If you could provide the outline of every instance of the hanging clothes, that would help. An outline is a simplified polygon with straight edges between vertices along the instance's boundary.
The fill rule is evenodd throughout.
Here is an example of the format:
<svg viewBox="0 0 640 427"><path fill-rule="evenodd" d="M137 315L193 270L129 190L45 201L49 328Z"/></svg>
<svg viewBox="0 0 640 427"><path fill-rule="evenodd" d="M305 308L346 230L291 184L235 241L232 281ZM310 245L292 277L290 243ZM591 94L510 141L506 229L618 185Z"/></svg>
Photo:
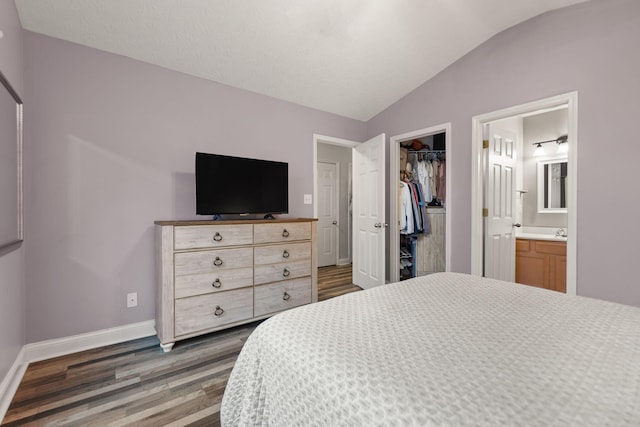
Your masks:
<svg viewBox="0 0 640 427"><path fill-rule="evenodd" d="M401 214L400 218L401 226L400 234L413 234L415 228L414 223L412 201L409 186L406 182L401 182L402 187L401 190Z"/></svg>
<svg viewBox="0 0 640 427"><path fill-rule="evenodd" d="M418 181L422 187L424 199L427 202L431 201L431 195L429 183L429 175L428 168L431 162L424 160L418 161L417 169Z"/></svg>
<svg viewBox="0 0 640 427"><path fill-rule="evenodd" d="M445 201L446 195L446 161L442 160L440 164L439 172L439 176L438 189L437 198L442 202L443 206Z"/></svg>
<svg viewBox="0 0 640 427"><path fill-rule="evenodd" d="M439 173L439 165L440 165L438 160L433 160L429 163L431 163L432 170L429 176L430 178L430 185L431 197L433 198L437 198L437 184Z"/></svg>
<svg viewBox="0 0 640 427"><path fill-rule="evenodd" d="M412 201L412 207L414 218L414 231L419 232L423 230L423 225L422 216L419 205L419 200L416 185L412 181L408 183L411 195Z"/></svg>
<svg viewBox="0 0 640 427"><path fill-rule="evenodd" d="M424 198L422 185L420 183L416 183L416 187L418 191L419 201L420 208L423 220L423 225L422 232L425 234L430 234L430 224L426 209L427 204L427 200Z"/></svg>

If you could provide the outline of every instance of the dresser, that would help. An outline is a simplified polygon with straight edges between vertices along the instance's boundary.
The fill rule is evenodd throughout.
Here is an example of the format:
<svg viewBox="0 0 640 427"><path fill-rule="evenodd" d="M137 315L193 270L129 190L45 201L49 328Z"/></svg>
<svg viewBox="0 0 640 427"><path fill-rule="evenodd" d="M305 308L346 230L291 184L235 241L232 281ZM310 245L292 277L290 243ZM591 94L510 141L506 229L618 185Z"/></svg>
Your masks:
<svg viewBox="0 0 640 427"><path fill-rule="evenodd" d="M157 282L156 329L164 352L170 351L176 341L265 318L287 309L317 301L317 223L315 219L300 218L294 219L221 221L155 221Z"/></svg>

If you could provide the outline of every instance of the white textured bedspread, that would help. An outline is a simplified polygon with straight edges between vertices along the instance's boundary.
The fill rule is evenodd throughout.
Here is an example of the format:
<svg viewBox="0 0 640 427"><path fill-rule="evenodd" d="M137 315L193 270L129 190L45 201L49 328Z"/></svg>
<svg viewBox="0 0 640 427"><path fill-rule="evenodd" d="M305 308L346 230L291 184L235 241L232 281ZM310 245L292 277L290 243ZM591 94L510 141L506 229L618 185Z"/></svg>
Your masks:
<svg viewBox="0 0 640 427"><path fill-rule="evenodd" d="M221 406L222 426L341 426L407 425L480 426L640 426L640 308L562 294L531 287L452 273L440 273L344 296L281 313L261 324L247 341L232 372Z"/></svg>

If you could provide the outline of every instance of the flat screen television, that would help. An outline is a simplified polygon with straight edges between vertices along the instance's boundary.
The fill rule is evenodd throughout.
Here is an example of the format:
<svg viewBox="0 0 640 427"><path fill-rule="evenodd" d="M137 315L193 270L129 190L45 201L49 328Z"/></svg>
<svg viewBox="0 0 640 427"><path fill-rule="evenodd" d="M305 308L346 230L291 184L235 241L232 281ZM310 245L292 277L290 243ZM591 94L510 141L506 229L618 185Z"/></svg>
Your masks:
<svg viewBox="0 0 640 427"><path fill-rule="evenodd" d="M200 215L247 214L277 214L288 213L288 163L197 152L195 158L196 198L196 213Z"/></svg>

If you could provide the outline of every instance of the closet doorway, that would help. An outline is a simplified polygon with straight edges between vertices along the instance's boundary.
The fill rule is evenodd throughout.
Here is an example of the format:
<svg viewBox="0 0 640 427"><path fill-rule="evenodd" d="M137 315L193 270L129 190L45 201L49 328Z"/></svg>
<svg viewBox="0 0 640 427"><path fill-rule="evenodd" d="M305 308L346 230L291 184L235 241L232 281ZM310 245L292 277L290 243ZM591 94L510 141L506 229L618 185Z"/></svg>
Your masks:
<svg viewBox="0 0 640 427"><path fill-rule="evenodd" d="M514 281L561 291L565 289L568 295L576 295L577 201L577 91L473 117L472 122L472 246L472 274ZM544 164L563 165L564 174L560 173L558 179L562 180L563 196L563 209L546 207L543 198L546 184L536 182L535 177L544 178ZM490 180L503 165L492 162L492 153L499 152L507 146L503 143L508 139L513 139L517 142L514 153L515 165L509 184L498 186L502 191L497 192L495 183ZM550 131L539 123L548 121L555 116L564 116L564 123L554 130L552 125L550 136L543 134ZM559 246L561 240L566 242L562 250L555 248L551 252L538 251L538 246L550 249L551 245ZM542 282L558 282L558 276L562 278L562 290L546 286ZM502 220L502 215L508 227L491 228L494 219ZM500 215L509 200L512 214ZM527 172L528 163L538 164L538 171ZM546 154L534 153L534 148L543 144ZM504 129L512 133L519 134L516 138L505 138ZM563 223L554 223L560 215L564 215ZM559 155L561 146L568 151ZM529 129L537 129L528 137ZM527 175L535 176L527 182ZM528 224L534 220L539 223Z"/></svg>
<svg viewBox="0 0 640 427"><path fill-rule="evenodd" d="M451 207L448 203L451 199L451 123L439 125L402 134L390 138L389 217L389 244L388 269L390 282L396 282L402 279L442 271L449 271L451 256ZM414 192L406 193L405 188L407 184L412 185L416 196L422 195L423 204L427 205L422 213L422 220L426 221L419 230L415 228L404 229L407 218L402 220L403 213L401 196L411 194L413 198ZM414 166L424 162L431 162L436 168L430 171L444 172L436 188L430 189L424 181L420 187L409 182L420 180ZM421 210L419 200L416 208ZM411 165L407 171L407 162ZM418 220L416 226L420 225Z"/></svg>

